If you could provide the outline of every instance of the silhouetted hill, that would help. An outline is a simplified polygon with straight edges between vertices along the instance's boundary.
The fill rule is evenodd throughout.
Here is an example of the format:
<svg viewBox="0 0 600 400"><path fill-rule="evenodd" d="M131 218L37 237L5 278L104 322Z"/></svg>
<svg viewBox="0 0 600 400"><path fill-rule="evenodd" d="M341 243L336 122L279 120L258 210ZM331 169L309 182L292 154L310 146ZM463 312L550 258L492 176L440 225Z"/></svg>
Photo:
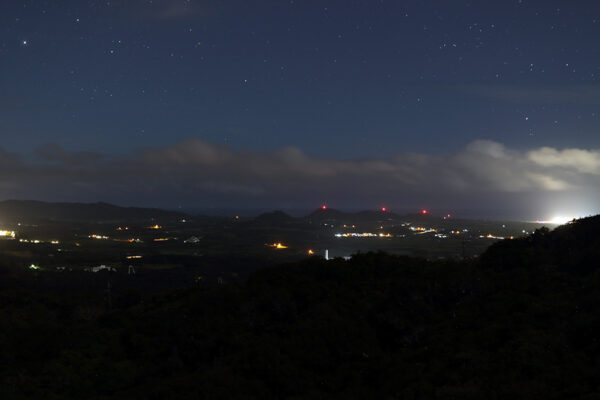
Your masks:
<svg viewBox="0 0 600 400"><path fill-rule="evenodd" d="M329 220L342 220L348 217L348 213L334 209L330 208L325 209L319 208L314 211L305 217L304 218L308 221L314 223L318 223Z"/></svg>
<svg viewBox="0 0 600 400"><path fill-rule="evenodd" d="M481 257L482 266L501 269L530 268L534 266L545 266L550 268L554 267L574 272L585 273L600 269L598 262L600 258L600 215L577 220L550 230L544 227L537 230L532 234L525 237L512 240L503 240L492 245Z"/></svg>
<svg viewBox="0 0 600 400"><path fill-rule="evenodd" d="M0 313L2 336L0 359L0 391L10 398L165 398L268 399L289 398L366 399L408 398L417 399L538 399L597 398L600 373L596 365L600 352L597 337L600 326L600 278L586 278L534 264L521 270L495 270L467 262L434 262L382 254L359 254L349 261L311 258L299 263L260 270L244 283L216 287L200 285L194 289L149 296L125 290L114 294L112 309L106 307L103 293L78 293L0 292L0 302L8 312Z"/></svg>
<svg viewBox="0 0 600 400"><path fill-rule="evenodd" d="M361 219L378 220L396 220L402 217L394 213L390 212L367 210L365 211L360 211L353 214L356 217Z"/></svg>
<svg viewBox="0 0 600 400"><path fill-rule="evenodd" d="M106 203L51 203L27 200L7 200L0 202L0 216L1 220L20 221L51 220L56 221L91 222L128 221L145 221L154 219L161 220L174 220L186 217L184 213L149 208L121 207Z"/></svg>
<svg viewBox="0 0 600 400"><path fill-rule="evenodd" d="M349 260L312 257L300 262L262 269L243 282L215 286L196 281L193 288L161 294L143 294L113 284L112 306L108 305L106 291L39 291L42 273L16 268L0 270L0 278L26 281L19 286L8 284L0 292L0 391L6 398L231 399L313 399L596 399L600 394L598 361L600 357L600 278L599 261L600 216L583 219L550 231L544 228L523 239L499 241L478 260L430 262L420 259L376 253L357 254ZM43 275L44 279L78 279L75 271Z"/></svg>
<svg viewBox="0 0 600 400"><path fill-rule="evenodd" d="M426 221L441 221L442 218L430 215L414 214L401 215L389 211L369 210L354 212L346 212L330 208L324 209L320 208L303 218L307 221L314 223L322 223L328 221L332 222L357 224L370 223L381 221L387 221L399 223L410 221L414 223L418 223Z"/></svg>
<svg viewBox="0 0 600 400"><path fill-rule="evenodd" d="M264 213L256 217L253 222L260 224L278 225L282 225L296 222L297 220L293 217L282 211L278 210L272 212Z"/></svg>

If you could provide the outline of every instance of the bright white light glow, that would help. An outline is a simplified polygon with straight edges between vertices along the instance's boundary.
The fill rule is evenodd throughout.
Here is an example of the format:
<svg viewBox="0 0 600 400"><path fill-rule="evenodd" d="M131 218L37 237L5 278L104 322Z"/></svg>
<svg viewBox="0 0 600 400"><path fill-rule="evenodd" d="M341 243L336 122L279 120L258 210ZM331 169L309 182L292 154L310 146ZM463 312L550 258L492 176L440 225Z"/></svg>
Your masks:
<svg viewBox="0 0 600 400"><path fill-rule="evenodd" d="M562 225L567 223L573 220L575 218L573 217L567 217L559 216L555 216L549 221L548 222L552 224Z"/></svg>
<svg viewBox="0 0 600 400"><path fill-rule="evenodd" d="M563 225L568 223L575 219L579 218L577 217L571 216L567 217L558 215L552 218L552 219L540 221L536 221L537 223L544 224L559 225Z"/></svg>

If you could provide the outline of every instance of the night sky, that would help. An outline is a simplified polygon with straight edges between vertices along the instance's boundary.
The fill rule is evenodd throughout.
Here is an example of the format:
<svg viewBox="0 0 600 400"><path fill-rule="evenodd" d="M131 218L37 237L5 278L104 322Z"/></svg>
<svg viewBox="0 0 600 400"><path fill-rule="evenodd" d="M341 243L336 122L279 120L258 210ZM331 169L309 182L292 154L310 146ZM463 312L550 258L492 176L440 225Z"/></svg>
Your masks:
<svg viewBox="0 0 600 400"><path fill-rule="evenodd" d="M192 209L310 209L324 202L338 208L372 208L384 205L397 210L426 208L470 214L536 219L562 215L577 216L598 212L600 195L600 4L592 1L373 1L205 1L201 0L25 1L7 0L0 3L0 199L23 198L58 201L108 201L120 204Z"/></svg>

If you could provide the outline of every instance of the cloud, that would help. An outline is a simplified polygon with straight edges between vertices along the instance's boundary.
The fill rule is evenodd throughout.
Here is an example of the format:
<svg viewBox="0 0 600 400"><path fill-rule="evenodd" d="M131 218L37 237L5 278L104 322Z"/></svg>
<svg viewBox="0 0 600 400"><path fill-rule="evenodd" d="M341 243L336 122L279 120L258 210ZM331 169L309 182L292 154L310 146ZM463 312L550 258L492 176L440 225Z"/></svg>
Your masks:
<svg viewBox="0 0 600 400"><path fill-rule="evenodd" d="M474 191L481 190L503 192L552 191L569 189L570 185L564 180L560 171L549 171L545 168L541 168L528 160L527 156L517 151L509 149L500 143L489 141L476 141L468 145L465 149L450 157L446 163L449 173L456 175L461 180L463 189Z"/></svg>
<svg viewBox="0 0 600 400"><path fill-rule="evenodd" d="M36 149L35 152L40 160L50 162L67 163L76 164L97 162L103 157L101 154L93 152L83 152L71 153L66 151L65 149L58 145L53 143L48 143Z"/></svg>
<svg viewBox="0 0 600 400"><path fill-rule="evenodd" d="M31 160L0 150L0 197L24 197L54 200L102 200L140 204L202 204L207 202L240 206L265 203L308 204L326 198L334 198L349 205L385 199L407 205L437 202L441 203L453 201L468 207L483 201L500 204L510 198L586 192L600 184L600 150L539 148L525 152L508 148L500 143L482 140L473 142L457 152L443 156L409 153L400 153L391 158L343 160L313 157L292 146L269 152L233 148L196 139L190 139L162 147L142 148L124 156L69 152L57 145L46 145L36 151L37 159Z"/></svg>
<svg viewBox="0 0 600 400"><path fill-rule="evenodd" d="M528 153L528 158L535 163L544 167L557 167L575 171L587 174L600 175L600 150L565 149L561 151L548 147L544 147Z"/></svg>

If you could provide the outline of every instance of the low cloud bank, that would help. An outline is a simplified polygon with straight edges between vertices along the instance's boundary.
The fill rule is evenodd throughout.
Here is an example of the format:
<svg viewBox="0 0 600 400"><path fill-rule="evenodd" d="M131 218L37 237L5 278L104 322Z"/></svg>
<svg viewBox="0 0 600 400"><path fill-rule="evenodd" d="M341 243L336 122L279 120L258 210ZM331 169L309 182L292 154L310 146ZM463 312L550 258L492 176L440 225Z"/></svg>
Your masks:
<svg viewBox="0 0 600 400"><path fill-rule="evenodd" d="M340 160L311 157L295 147L287 147L271 152L240 150L191 138L165 147L141 148L126 156L114 156L89 152L69 152L57 145L50 144L38 149L34 160L0 149L0 198L78 199L102 200L143 204L158 203L212 205L221 201L228 205L267 204L310 204L328 199L334 199L348 206L376 200L408 206L450 200L468 207L483 201L502 204L513 199L583 193L595 196L600 179L600 149L559 149L544 147L524 152L508 148L500 143L482 140L473 142L457 152L443 156L409 153L402 153L383 159Z"/></svg>

